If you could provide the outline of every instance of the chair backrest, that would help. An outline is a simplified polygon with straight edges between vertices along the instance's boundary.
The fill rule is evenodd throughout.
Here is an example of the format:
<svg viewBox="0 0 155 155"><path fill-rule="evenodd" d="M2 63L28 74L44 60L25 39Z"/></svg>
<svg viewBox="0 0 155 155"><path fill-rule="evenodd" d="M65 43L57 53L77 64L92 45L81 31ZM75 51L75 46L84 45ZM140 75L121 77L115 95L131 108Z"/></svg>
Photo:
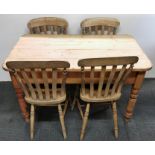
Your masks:
<svg viewBox="0 0 155 155"><path fill-rule="evenodd" d="M86 19L81 22L81 27L83 36L84 35L115 35L116 33L116 31L118 27L120 24L120 23L117 19L113 18L88 18L90 19Z"/></svg>
<svg viewBox="0 0 155 155"><path fill-rule="evenodd" d="M14 73L15 77L19 83L24 92L25 96L28 98L43 100L57 99L58 98L57 94L58 90L58 87L56 86L60 85L60 95L59 97L64 95L65 91L66 75L67 71L65 70L70 67L70 64L68 62L62 61L11 61L6 63L7 67Z"/></svg>
<svg viewBox="0 0 155 155"><path fill-rule="evenodd" d="M30 20L28 24L27 25L29 29L31 34L66 34L67 32L68 23L67 22L65 19L53 17L41 17L43 18L38 18Z"/></svg>
<svg viewBox="0 0 155 155"><path fill-rule="evenodd" d="M87 78L91 79L90 80L89 85L90 83L90 97L94 97L94 91L95 75L95 71L99 71L99 76L97 92L97 97L106 97L109 95L113 95L116 93L122 92L121 91L121 89L124 83L124 82L131 71L133 67L134 63L135 63L138 61L138 57L112 57L110 58L96 58L79 60L78 64L81 68L82 77L81 88L82 94L85 95L85 87L86 83L85 82L86 78L85 74L89 69L90 74L88 75L87 73ZM87 68L90 67L90 69ZM101 68L101 69L98 68L102 67Z"/></svg>

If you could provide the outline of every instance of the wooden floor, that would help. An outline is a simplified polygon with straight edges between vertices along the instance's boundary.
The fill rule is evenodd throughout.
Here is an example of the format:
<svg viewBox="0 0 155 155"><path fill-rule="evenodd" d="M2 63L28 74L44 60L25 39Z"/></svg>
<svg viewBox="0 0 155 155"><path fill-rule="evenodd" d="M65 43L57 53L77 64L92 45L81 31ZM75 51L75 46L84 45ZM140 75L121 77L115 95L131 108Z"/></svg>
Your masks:
<svg viewBox="0 0 155 155"><path fill-rule="evenodd" d="M135 113L134 117L130 122L126 123L123 118L124 108L128 99L129 95L130 87L126 85L123 90L123 94L118 104L119 122L120 135L118 140L151 140L155 140L155 79L146 79L141 90L140 94L138 98L138 103L135 109ZM29 125L23 121L18 105L14 90L13 90L11 82L0 82L0 100L1 98L0 107L0 140L29 140ZM115 140L112 131L113 126L111 109L105 110L99 106L92 109L86 132L85 139L83 140L92 141L111 141ZM35 140L49 140L54 141L59 140L63 140L57 109L53 108L41 108L37 110L37 115L35 136ZM68 108L66 116L66 125L68 133L68 137L67 140L79 140L80 136L81 121L80 116L76 107L74 111L72 111ZM74 85L70 91L73 94Z"/></svg>

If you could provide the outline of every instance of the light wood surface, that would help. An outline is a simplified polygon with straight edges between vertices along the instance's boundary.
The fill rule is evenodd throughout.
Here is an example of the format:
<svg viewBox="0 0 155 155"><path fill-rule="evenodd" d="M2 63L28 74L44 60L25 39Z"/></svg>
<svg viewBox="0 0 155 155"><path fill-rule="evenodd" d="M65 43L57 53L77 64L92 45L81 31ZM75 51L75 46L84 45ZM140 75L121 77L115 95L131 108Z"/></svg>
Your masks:
<svg viewBox="0 0 155 155"><path fill-rule="evenodd" d="M152 65L150 61L136 41L133 37L127 35L105 36L92 36L70 35L62 36L40 35L26 35L22 37L21 37L14 48L12 50L5 62L8 61L31 61L36 60L34 61L44 60L48 61L49 60L59 60L66 61L70 62L70 69L73 70L79 69L77 63L79 59L105 57L131 56L137 56L139 59L138 63L134 65L134 70L146 70L144 71L151 69ZM4 63L4 67L6 67L5 65Z"/></svg>
<svg viewBox="0 0 155 155"><path fill-rule="evenodd" d="M70 61L70 68L68 72L68 77L65 83L72 84L81 84L81 78L80 67L78 67L77 63L79 59L102 57L108 57L131 56L138 56L139 60L135 65L132 72L126 81L126 85L127 84L133 85L130 94L129 100L126 104L125 115L126 120L132 118L138 95L138 94L143 83L144 78L147 70L151 69L152 65L149 59L145 54L136 41L132 36L126 35L115 35L111 36L104 35L100 36L94 35L51 35L40 35L34 34L36 35L26 35L20 38L16 45L11 51L9 55L3 64L3 70L9 71L6 65L6 61L35 61L44 60L48 61L57 60ZM12 82L16 93L20 108L25 121L29 122L29 114L27 110L27 105L23 97L23 92L18 84L14 75L12 72L9 72L11 77ZM86 82L89 82L89 79L86 79ZM98 82L96 79L96 77L94 82ZM88 74L86 71L86 75Z"/></svg>

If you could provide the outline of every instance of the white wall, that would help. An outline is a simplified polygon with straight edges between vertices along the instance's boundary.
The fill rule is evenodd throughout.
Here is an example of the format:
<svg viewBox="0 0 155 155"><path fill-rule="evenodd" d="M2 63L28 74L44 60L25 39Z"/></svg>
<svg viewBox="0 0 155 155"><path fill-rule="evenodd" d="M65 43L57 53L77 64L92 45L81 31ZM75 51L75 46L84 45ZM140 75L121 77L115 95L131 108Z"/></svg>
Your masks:
<svg viewBox="0 0 155 155"><path fill-rule="evenodd" d="M2 65L2 63L8 55L10 51L16 43L19 37L24 34L28 32L27 26L26 26L28 21L33 18L44 16L53 16L65 18L69 23L69 26L68 33L72 34L76 34L80 33L80 23L83 19L91 17L97 17L101 16L106 17L114 17L119 19L121 24L119 29L118 32L120 34L130 34L134 36L147 55L151 60L154 65L155 61L155 15L85 15L80 14L70 15L40 15L36 14L38 15L0 15L0 61ZM0 81L6 81L10 80L9 74L1 69L0 70ZM155 69L153 68L152 70L147 73L147 77L155 77Z"/></svg>

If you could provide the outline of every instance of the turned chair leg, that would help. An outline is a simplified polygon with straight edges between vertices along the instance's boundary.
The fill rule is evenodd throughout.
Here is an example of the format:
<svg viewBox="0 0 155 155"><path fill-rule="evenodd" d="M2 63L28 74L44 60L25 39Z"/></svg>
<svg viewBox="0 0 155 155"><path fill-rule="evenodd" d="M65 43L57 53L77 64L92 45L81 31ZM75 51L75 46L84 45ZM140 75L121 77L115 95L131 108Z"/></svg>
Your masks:
<svg viewBox="0 0 155 155"><path fill-rule="evenodd" d="M83 122L81 130L80 139L81 140L83 140L85 132L86 127L87 125L88 119L90 108L90 103L87 103L85 113L83 118Z"/></svg>
<svg viewBox="0 0 155 155"><path fill-rule="evenodd" d="M60 104L58 106L59 117L61 125L64 138L65 140L67 137L66 130L64 120L64 113L62 112L62 108Z"/></svg>
<svg viewBox="0 0 155 155"><path fill-rule="evenodd" d="M117 107L116 102L112 102L112 108L113 114L114 126L114 130L115 138L118 139L118 120L117 111Z"/></svg>
<svg viewBox="0 0 155 155"><path fill-rule="evenodd" d="M31 105L30 116L30 139L33 140L34 136L34 128L35 114L35 109L34 105Z"/></svg>

